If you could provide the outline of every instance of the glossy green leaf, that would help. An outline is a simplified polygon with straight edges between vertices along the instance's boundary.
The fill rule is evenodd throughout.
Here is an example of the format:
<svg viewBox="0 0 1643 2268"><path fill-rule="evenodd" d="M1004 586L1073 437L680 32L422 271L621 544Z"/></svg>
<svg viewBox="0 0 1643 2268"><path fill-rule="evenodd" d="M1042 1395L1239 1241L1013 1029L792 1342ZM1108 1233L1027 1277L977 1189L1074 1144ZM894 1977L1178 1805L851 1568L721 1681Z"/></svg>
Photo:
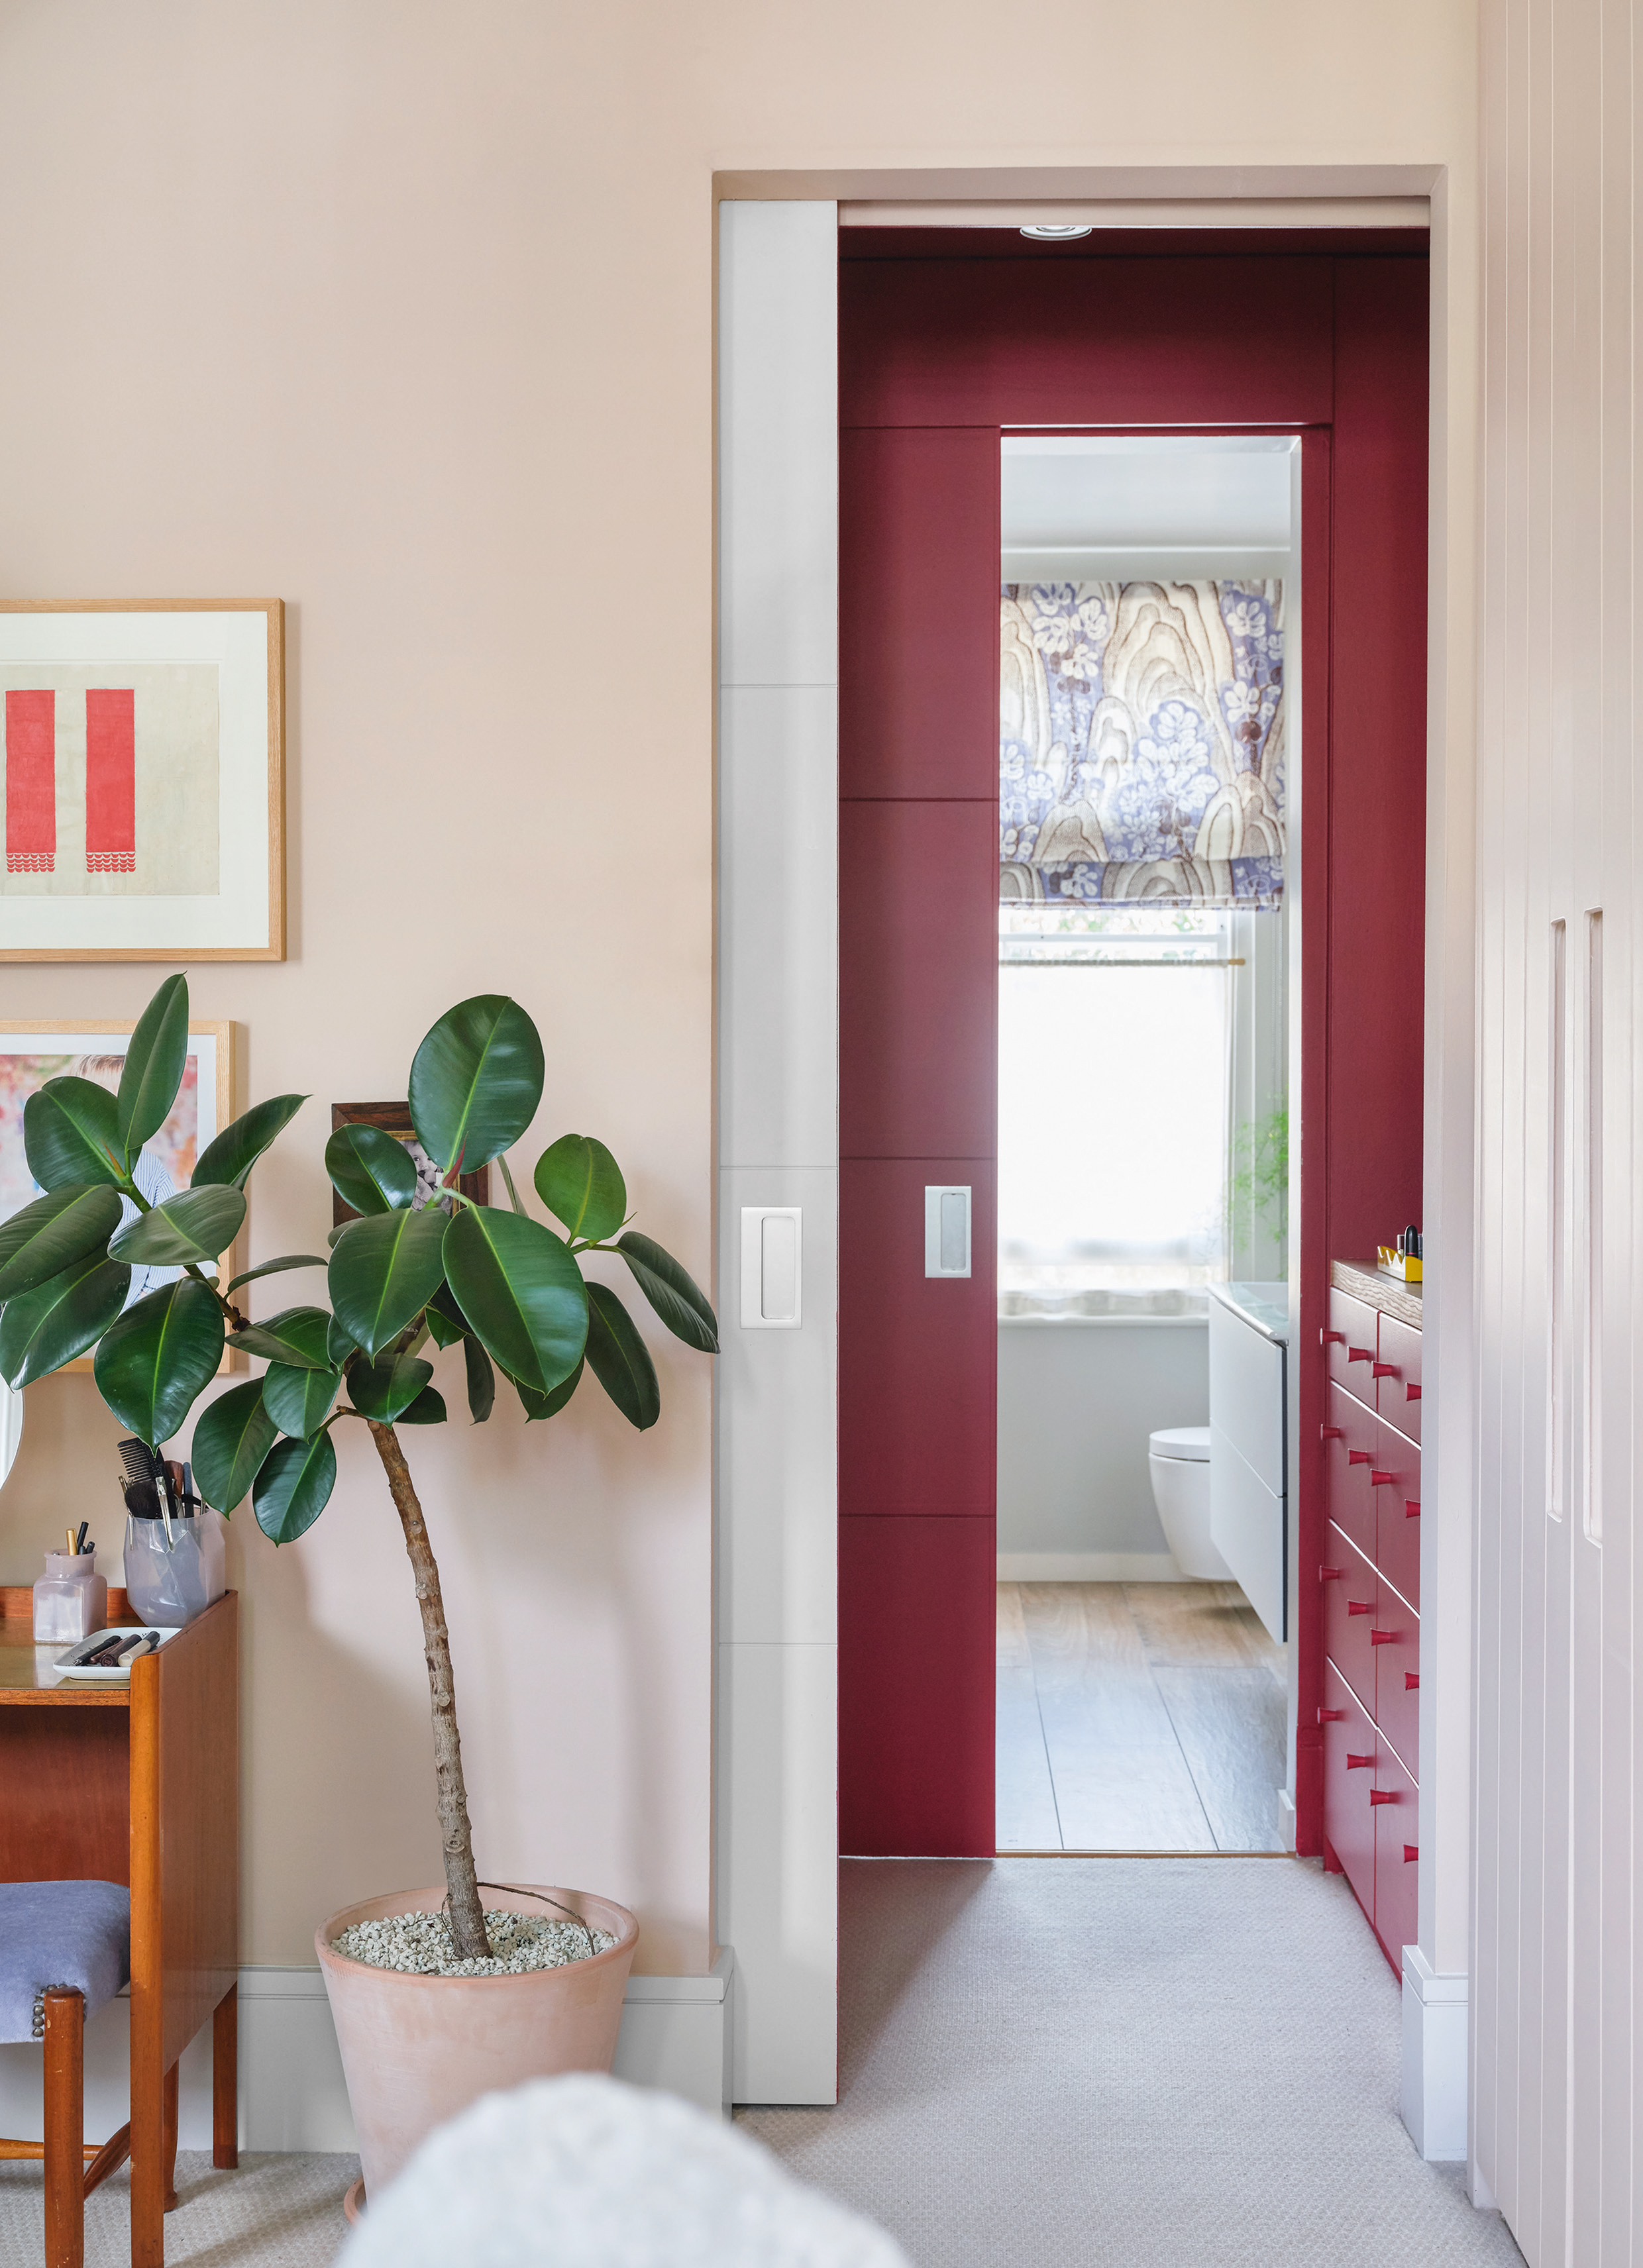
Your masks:
<svg viewBox="0 0 1643 2268"><path fill-rule="evenodd" d="M696 1350L711 1353L718 1351L716 1319L711 1305L686 1270L654 1241L631 1230L620 1236L615 1244L652 1307L674 1335Z"/></svg>
<svg viewBox="0 0 1643 2268"><path fill-rule="evenodd" d="M512 1211L519 1215L527 1217L527 1210L519 1197L505 1155L499 1155L495 1162L498 1165L505 1183Z"/></svg>
<svg viewBox="0 0 1643 2268"><path fill-rule="evenodd" d="M296 1269L313 1267L325 1268L329 1264L327 1256L294 1254L262 1263L232 1278L223 1289L230 1292L246 1284L273 1274Z"/></svg>
<svg viewBox="0 0 1643 2268"><path fill-rule="evenodd" d="M466 1335L466 1325L453 1322L431 1302L425 1312L424 1318L430 1335L441 1350L460 1342Z"/></svg>
<svg viewBox="0 0 1643 2268"><path fill-rule="evenodd" d="M121 1199L113 1188L103 1186L70 1185L48 1193L0 1223L0 1302L46 1282L92 1252L101 1253L121 1219Z"/></svg>
<svg viewBox="0 0 1643 2268"><path fill-rule="evenodd" d="M118 1135L115 1098L104 1088L85 1079L67 1076L51 1079L26 1099L24 1112L25 1151L31 1173L44 1189L54 1190L70 1184L119 1183L123 1180L123 1163Z"/></svg>
<svg viewBox="0 0 1643 2268"><path fill-rule="evenodd" d="M486 1422L491 1413L495 1396L495 1375L490 1359L479 1341L470 1334L463 1337L467 1393L471 1418L476 1424Z"/></svg>
<svg viewBox="0 0 1643 2268"><path fill-rule="evenodd" d="M339 1370L319 1370L271 1363L262 1382L262 1399L268 1414L281 1432L305 1440L320 1426L329 1414L343 1381Z"/></svg>
<svg viewBox="0 0 1643 2268"><path fill-rule="evenodd" d="M302 1094L284 1094L255 1105L230 1123L203 1152L191 1175L191 1186L223 1185L243 1188L251 1169L309 1097Z"/></svg>
<svg viewBox="0 0 1643 2268"><path fill-rule="evenodd" d="M534 1169L534 1185L544 1204L565 1226L571 1235L595 1241L613 1235L621 1226L628 1208L624 1179L610 1151L596 1139L572 1134L563 1137L542 1154Z"/></svg>
<svg viewBox="0 0 1643 2268"><path fill-rule="evenodd" d="M415 1399L400 1415L395 1423L401 1425L428 1425L447 1423L448 1412L443 1397L432 1386L423 1388Z"/></svg>
<svg viewBox="0 0 1643 2268"><path fill-rule="evenodd" d="M339 1368L343 1366L350 1356L358 1351L355 1342L333 1316L329 1321L326 1339L326 1354L330 1363Z"/></svg>
<svg viewBox="0 0 1643 2268"><path fill-rule="evenodd" d="M411 1206L416 1192L416 1168L404 1144L379 1128L365 1124L346 1124L335 1130L325 1146L324 1161L330 1181L345 1203L362 1215L375 1215L392 1209Z"/></svg>
<svg viewBox="0 0 1643 2268"><path fill-rule="evenodd" d="M129 1222L110 1241L110 1256L135 1265L169 1267L216 1262L232 1245L245 1219L247 1201L242 1190L227 1186L211 1185L182 1190Z"/></svg>
<svg viewBox="0 0 1643 2268"><path fill-rule="evenodd" d="M295 1366L321 1370L338 1366L328 1349L331 1318L324 1308L298 1306L232 1333L228 1343L233 1350Z"/></svg>
<svg viewBox="0 0 1643 2268"><path fill-rule="evenodd" d="M263 1402L263 1381L254 1380L226 1391L203 1411L195 1427L191 1452L194 1477L206 1501L225 1514L244 1500L279 1432Z"/></svg>
<svg viewBox="0 0 1643 2268"><path fill-rule="evenodd" d="M617 1295L604 1285L588 1284L589 1324L586 1350L586 1362L609 1397L630 1424L642 1432L655 1424L660 1413L659 1388L653 1363L637 1329Z"/></svg>
<svg viewBox="0 0 1643 2268"><path fill-rule="evenodd" d="M543 1049L535 1025L523 1009L505 996L478 996L459 1004L438 1020L424 1039L414 1059L409 1084L411 1118L424 1150L442 1168L472 1172L512 1145L527 1128L540 1104L544 1078Z"/></svg>
<svg viewBox="0 0 1643 2268"><path fill-rule="evenodd" d="M425 1306L444 1278L443 1248L447 1216L431 1208L420 1211L395 1211L350 1223L335 1248L329 1263L328 1283L333 1308L339 1321L361 1348L373 1359Z"/></svg>
<svg viewBox="0 0 1643 2268"><path fill-rule="evenodd" d="M131 1270L93 1251L44 1283L6 1301L0 1312L0 1373L14 1388L20 1388L85 1352L120 1314L129 1291Z"/></svg>
<svg viewBox="0 0 1643 2268"><path fill-rule="evenodd" d="M120 1315L102 1334L93 1362L98 1392L131 1432L152 1448L171 1438L218 1367L224 1344L224 1320L214 1293L199 1281L184 1277L146 1296Z"/></svg>
<svg viewBox="0 0 1643 2268"><path fill-rule="evenodd" d="M538 1394L547 1395L577 1366L586 1344L588 1305L580 1272L563 1240L540 1223L495 1207L466 1207L454 1215L445 1233L444 1262L447 1280L469 1327L492 1358L509 1374Z"/></svg>
<svg viewBox="0 0 1643 2268"><path fill-rule="evenodd" d="M331 1495L336 1475L336 1456L328 1431L320 1431L307 1440L282 1440L269 1454L257 1474L253 1490L253 1505L260 1528L276 1545L295 1541L314 1523Z"/></svg>
<svg viewBox="0 0 1643 2268"><path fill-rule="evenodd" d="M583 1376L586 1366L585 1361L578 1361L571 1373L547 1395L537 1393L517 1379L512 1381L526 1414L527 1421L531 1422L549 1418L564 1409L572 1397Z"/></svg>
<svg viewBox="0 0 1643 2268"><path fill-rule="evenodd" d="M432 1377L432 1365L406 1353L382 1360L355 1363L348 1376L350 1403L362 1415L380 1423L390 1423L408 1408Z"/></svg>
<svg viewBox="0 0 1643 2268"><path fill-rule="evenodd" d="M186 1064L188 1035L188 995L186 978L180 974L165 980L142 1013L128 1042L116 1100L118 1138L126 1157L133 1159L146 1141L163 1125L179 1091Z"/></svg>

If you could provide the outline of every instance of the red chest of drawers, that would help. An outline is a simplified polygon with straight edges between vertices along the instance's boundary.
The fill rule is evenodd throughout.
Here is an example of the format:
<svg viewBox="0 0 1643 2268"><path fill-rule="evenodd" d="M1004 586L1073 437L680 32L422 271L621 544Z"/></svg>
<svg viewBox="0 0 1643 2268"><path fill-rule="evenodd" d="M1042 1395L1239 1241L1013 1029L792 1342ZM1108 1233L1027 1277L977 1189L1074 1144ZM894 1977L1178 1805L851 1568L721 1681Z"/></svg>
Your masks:
<svg viewBox="0 0 1643 2268"><path fill-rule="evenodd" d="M1418 1296L1388 1278L1386 1298L1404 1312L1387 1313L1372 1268L1335 1263L1324 1339L1330 1382L1324 1431L1328 1523L1324 1555L1319 1567L1327 1659L1323 1706L1325 1862L1345 1874L1393 1968L1401 1970L1403 1945L1414 1938L1418 1874L1421 1347Z"/></svg>

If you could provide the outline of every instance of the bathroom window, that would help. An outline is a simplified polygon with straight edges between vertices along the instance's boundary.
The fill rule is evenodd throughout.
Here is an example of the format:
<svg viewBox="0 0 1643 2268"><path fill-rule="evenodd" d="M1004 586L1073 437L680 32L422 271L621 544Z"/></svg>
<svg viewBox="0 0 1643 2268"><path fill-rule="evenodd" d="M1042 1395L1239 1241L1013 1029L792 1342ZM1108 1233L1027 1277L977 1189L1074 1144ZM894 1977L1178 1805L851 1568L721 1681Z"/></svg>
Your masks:
<svg viewBox="0 0 1643 2268"><path fill-rule="evenodd" d="M1004 1314L1178 1314L1202 1310L1206 1284L1227 1276L1232 995L1231 912L1168 908L1090 913L1025 905L1000 909L998 1210L1000 1309Z"/></svg>

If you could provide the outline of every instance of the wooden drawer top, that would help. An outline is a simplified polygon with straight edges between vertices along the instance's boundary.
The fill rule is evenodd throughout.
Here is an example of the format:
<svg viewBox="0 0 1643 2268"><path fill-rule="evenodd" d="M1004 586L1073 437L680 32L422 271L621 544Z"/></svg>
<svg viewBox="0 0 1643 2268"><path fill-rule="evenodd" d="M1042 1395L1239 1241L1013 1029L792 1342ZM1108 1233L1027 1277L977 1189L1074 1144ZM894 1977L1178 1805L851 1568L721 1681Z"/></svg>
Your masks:
<svg viewBox="0 0 1643 2268"><path fill-rule="evenodd" d="M1379 1311L1418 1329L1423 1326L1422 1284L1408 1285L1382 1273L1373 1262L1335 1261L1330 1265L1330 1285L1371 1305Z"/></svg>

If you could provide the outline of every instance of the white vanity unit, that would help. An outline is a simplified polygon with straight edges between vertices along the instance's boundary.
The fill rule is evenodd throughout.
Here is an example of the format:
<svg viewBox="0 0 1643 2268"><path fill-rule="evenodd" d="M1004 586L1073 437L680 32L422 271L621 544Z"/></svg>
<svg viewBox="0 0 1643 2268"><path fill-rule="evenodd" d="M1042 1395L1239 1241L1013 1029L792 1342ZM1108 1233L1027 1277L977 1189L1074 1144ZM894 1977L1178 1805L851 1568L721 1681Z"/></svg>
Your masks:
<svg viewBox="0 0 1643 2268"><path fill-rule="evenodd" d="M1281 1282L1235 1282L1209 1286L1209 1390L1211 1432L1211 1538L1271 1635L1280 1644L1286 1639L1286 1350L1288 1333L1288 1286Z"/></svg>

